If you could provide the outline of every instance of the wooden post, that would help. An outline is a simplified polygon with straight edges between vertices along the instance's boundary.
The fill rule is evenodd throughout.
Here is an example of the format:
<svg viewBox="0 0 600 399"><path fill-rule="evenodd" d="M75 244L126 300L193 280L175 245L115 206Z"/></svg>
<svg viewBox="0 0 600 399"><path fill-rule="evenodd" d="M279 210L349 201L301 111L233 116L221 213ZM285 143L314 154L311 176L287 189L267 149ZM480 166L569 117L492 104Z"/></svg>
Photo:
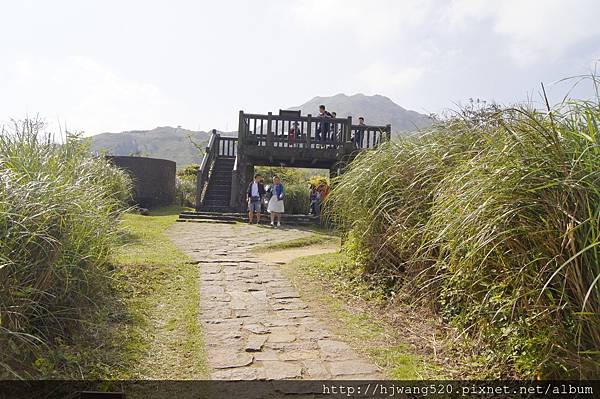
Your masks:
<svg viewBox="0 0 600 399"><path fill-rule="evenodd" d="M240 144L244 142L245 142L245 134L244 119L244 114L243 110L240 110L239 113L238 133L238 143Z"/></svg>
<svg viewBox="0 0 600 399"><path fill-rule="evenodd" d="M348 116L347 121L346 132L346 136L344 140L346 142L350 142L352 138L351 139L352 131L352 117L350 116Z"/></svg>
<svg viewBox="0 0 600 399"><path fill-rule="evenodd" d="M386 127L386 137L389 142L391 139L391 124L387 124Z"/></svg>
<svg viewBox="0 0 600 399"><path fill-rule="evenodd" d="M213 157L215 158L219 156L220 154L220 148L221 144L220 135L218 134L216 129L212 129L212 134L215 138L215 143Z"/></svg>
<svg viewBox="0 0 600 399"><path fill-rule="evenodd" d="M272 147L273 145L273 141L272 122L272 112L268 112L267 129L267 145L268 147Z"/></svg>
<svg viewBox="0 0 600 399"><path fill-rule="evenodd" d="M306 134L306 142L307 148L310 148L311 146L311 141L312 121L312 115L308 113L307 118L308 118Z"/></svg>
<svg viewBox="0 0 600 399"><path fill-rule="evenodd" d="M230 202L229 206L233 209L236 209L238 205L238 197L240 189L240 178L237 165L238 159L237 156L232 171L232 180L230 194Z"/></svg>

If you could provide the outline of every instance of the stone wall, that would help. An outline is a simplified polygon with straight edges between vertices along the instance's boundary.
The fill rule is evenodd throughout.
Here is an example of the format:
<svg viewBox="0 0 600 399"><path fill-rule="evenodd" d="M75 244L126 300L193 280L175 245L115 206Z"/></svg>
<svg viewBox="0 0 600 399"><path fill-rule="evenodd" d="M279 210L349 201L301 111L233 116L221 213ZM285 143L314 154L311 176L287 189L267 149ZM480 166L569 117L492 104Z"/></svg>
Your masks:
<svg viewBox="0 0 600 399"><path fill-rule="evenodd" d="M116 166L128 172L134 181L134 201L142 207L149 208L173 204L175 200L176 163L169 160L142 157L122 156L107 156L108 159Z"/></svg>

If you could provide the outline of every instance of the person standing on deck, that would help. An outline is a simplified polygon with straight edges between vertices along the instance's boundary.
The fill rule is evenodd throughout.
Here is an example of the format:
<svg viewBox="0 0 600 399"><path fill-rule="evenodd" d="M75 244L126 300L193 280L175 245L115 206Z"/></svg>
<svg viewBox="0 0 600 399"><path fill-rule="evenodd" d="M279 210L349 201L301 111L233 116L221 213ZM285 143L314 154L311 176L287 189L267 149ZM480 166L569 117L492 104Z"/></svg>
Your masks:
<svg viewBox="0 0 600 399"><path fill-rule="evenodd" d="M256 213L256 219L258 225L260 223L261 213L261 199L266 193L264 186L262 182L262 177L258 172L254 176L254 180L250 183L247 190L248 204L249 224L252 224L253 220L254 213Z"/></svg>
<svg viewBox="0 0 600 399"><path fill-rule="evenodd" d="M273 178L273 183L269 189L270 199L268 205L267 211L271 214L271 227L281 227L281 215L284 211L284 188L278 175L274 175ZM275 226L275 222L277 223Z"/></svg>
<svg viewBox="0 0 600 399"><path fill-rule="evenodd" d="M329 131L329 123L322 120L317 124L317 129L315 133L315 137L318 144L320 144L321 140L325 140ZM327 111L325 105L319 105L319 118L331 118L332 114Z"/></svg>
<svg viewBox="0 0 600 399"><path fill-rule="evenodd" d="M358 127L355 132L354 139L354 143L356 148L362 148L363 144L363 139L365 130L365 126L366 126L364 117L360 116L362 117L359 117L359 122Z"/></svg>
<svg viewBox="0 0 600 399"><path fill-rule="evenodd" d="M294 122L292 127L289 129L288 134L288 143L289 147L296 147L296 143L298 138L302 137L300 135L300 131L298 122Z"/></svg>

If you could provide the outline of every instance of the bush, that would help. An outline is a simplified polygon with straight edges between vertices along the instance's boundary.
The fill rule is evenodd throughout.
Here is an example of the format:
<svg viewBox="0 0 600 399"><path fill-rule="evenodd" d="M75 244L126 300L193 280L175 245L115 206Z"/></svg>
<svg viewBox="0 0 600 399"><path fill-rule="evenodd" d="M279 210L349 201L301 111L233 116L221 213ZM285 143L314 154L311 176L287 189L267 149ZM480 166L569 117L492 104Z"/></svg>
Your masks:
<svg viewBox="0 0 600 399"><path fill-rule="evenodd" d="M361 154L335 183L325 208L329 216L348 232L347 248L367 276L377 275L389 296L408 293L419 301L432 304L447 321L462 328L479 350L478 362L485 364L488 376L555 377L598 377L600 372L600 143L598 103L569 101L546 113L525 106L508 109L467 110L461 115L439 123L426 133L394 142Z"/></svg>
<svg viewBox="0 0 600 399"><path fill-rule="evenodd" d="M176 200L179 205L183 206L194 207L195 203L196 190L197 174L200 166L196 164L191 164L182 169L177 171L176 178Z"/></svg>
<svg viewBox="0 0 600 399"><path fill-rule="evenodd" d="M290 184L285 186L285 213L290 214L307 214L309 210L310 201L309 196L309 190L307 184Z"/></svg>
<svg viewBox="0 0 600 399"><path fill-rule="evenodd" d="M117 241L118 219L130 195L131 184L126 174L113 167L103 158L93 158L80 137L69 135L64 145L55 144L50 136L42 133L42 123L33 119L16 123L11 131L4 130L0 136L0 345L0 369L8 370L25 360L25 355L34 345L49 343L53 338L65 333L71 320L77 319L79 308L93 301L96 288L107 275L107 257Z"/></svg>

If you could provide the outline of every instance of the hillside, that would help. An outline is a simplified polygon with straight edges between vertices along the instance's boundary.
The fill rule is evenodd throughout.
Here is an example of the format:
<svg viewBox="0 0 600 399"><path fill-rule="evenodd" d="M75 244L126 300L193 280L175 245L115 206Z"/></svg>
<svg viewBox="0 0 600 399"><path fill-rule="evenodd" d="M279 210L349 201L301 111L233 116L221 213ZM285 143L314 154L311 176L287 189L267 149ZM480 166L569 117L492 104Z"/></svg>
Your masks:
<svg viewBox="0 0 600 399"><path fill-rule="evenodd" d="M208 141L209 133L201 131L195 131L167 126L145 131L129 131L118 133L103 133L91 137L91 149L98 152L105 151L112 155L130 155L134 154L144 156L171 160L176 162L178 168L194 163L199 164L202 159L202 155L198 149L192 145L190 139L203 145Z"/></svg>
<svg viewBox="0 0 600 399"><path fill-rule="evenodd" d="M363 94L357 94L349 96L344 94L339 94L329 97L316 97L309 101L299 106L288 108L292 110L301 110L303 115L310 113L313 115L318 115L318 108L320 104L324 104L329 112L336 111L338 117L343 117L352 116L355 122L359 116L365 116L365 123L375 125L391 123L393 132L396 133L403 133L431 125L432 121L428 116L414 111L408 110L400 106L387 97L379 95L368 96Z"/></svg>

